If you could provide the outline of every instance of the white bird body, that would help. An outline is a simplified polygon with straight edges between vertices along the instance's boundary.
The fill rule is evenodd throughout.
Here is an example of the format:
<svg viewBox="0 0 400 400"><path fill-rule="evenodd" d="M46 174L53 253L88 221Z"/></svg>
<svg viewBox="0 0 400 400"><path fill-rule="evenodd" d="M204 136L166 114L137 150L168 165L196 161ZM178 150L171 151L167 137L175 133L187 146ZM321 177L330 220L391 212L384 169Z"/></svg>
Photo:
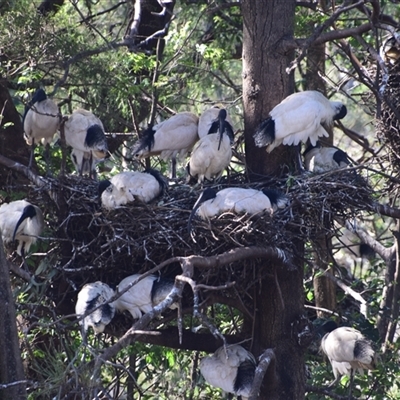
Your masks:
<svg viewBox="0 0 400 400"><path fill-rule="evenodd" d="M273 149L281 144L286 145L297 145L308 140L315 146L318 138L324 136L328 138L329 134L321 124L332 125L334 120L343 118L347 112L346 107L340 102L330 101L322 93L315 91L302 91L304 92L295 93L287 97L280 103L272 109L268 118L261 123L254 136L257 147L266 147L267 152L271 152Z"/></svg>
<svg viewBox="0 0 400 400"><path fill-rule="evenodd" d="M45 145L51 143L59 127L60 120L58 107L55 102L47 97L43 89L39 89L35 94L32 100L32 105L27 105L25 113L23 123L25 139L28 145L32 145L40 141Z"/></svg>
<svg viewBox="0 0 400 400"><path fill-rule="evenodd" d="M98 281L84 285L80 292L78 294L77 300L75 308L75 312L79 318L88 312L94 310L94 311L78 322L82 327L82 332L84 340L86 339L86 335L89 328L91 326L96 334L102 333L107 325L110 323L115 314L115 303L106 303L115 295L115 291L103 282Z"/></svg>
<svg viewBox="0 0 400 400"><path fill-rule="evenodd" d="M0 228L3 240L6 243L10 242L14 240L18 240L17 254L22 255L27 253L32 245L37 241L37 237L40 235L44 228L44 221L42 212L38 207L24 200L19 200L4 204L0 208Z"/></svg>
<svg viewBox="0 0 400 400"><path fill-rule="evenodd" d="M177 157L182 158L190 151L195 143L198 139L198 116L190 112L181 112L146 130L142 138L132 151L135 157L141 159L155 155L159 155L165 161L172 158L173 159Z"/></svg>
<svg viewBox="0 0 400 400"><path fill-rule="evenodd" d="M343 151L339 149L331 147L314 147L306 150L304 154L305 164L305 169L317 173L321 173L336 169L348 167L350 163L347 154Z"/></svg>
<svg viewBox="0 0 400 400"><path fill-rule="evenodd" d="M256 362L252 354L239 345L230 345L225 348L221 347L211 356L203 358L200 362L200 371L205 380L212 386L220 388L226 392L234 394L238 396L243 396L244 399L248 397L250 393L254 377Z"/></svg>
<svg viewBox="0 0 400 400"><path fill-rule="evenodd" d="M211 128L213 123L218 119L220 108L216 106L213 106L202 113L199 119L198 128L198 135L200 139L209 134ZM231 127L233 127L233 123L231 118L228 113L225 121L229 123Z"/></svg>
<svg viewBox="0 0 400 400"><path fill-rule="evenodd" d="M364 369L374 369L375 367L376 356L370 341L366 339L363 334L354 328L346 327L339 327L328 333L322 338L321 345L322 350L326 354L330 361L336 381L341 374L347 374L353 370L362 373Z"/></svg>
<svg viewBox="0 0 400 400"><path fill-rule="evenodd" d="M188 168L190 176L197 177L198 183L202 183L205 179L209 180L218 179L222 174L225 169L229 166L232 155L231 144L230 138L224 134L220 143L220 134L209 134L201 138L194 148L189 161ZM219 142L220 144L220 149L218 150Z"/></svg>
<svg viewBox="0 0 400 400"><path fill-rule="evenodd" d="M167 185L165 180L157 171L149 170L148 172L128 171L120 173L114 176L108 181L110 184L101 194L101 201L103 206L108 209L113 209L134 201L136 197L141 201L145 203L148 203L160 195L165 189Z"/></svg>
<svg viewBox="0 0 400 400"><path fill-rule="evenodd" d="M141 318L143 313L150 312L154 307L165 299L173 287L173 281L166 280L153 275L149 275L130 288L117 299L115 303L116 309L121 312L125 310L129 311L133 318L137 319ZM123 279L118 286L118 292L122 292L135 280L141 276L138 274L134 274ZM174 303L170 308L177 308Z"/></svg>
<svg viewBox="0 0 400 400"><path fill-rule="evenodd" d="M92 112L82 109L76 109L64 124L64 129L66 144L76 150L90 155L91 162L88 164L93 163L93 160L101 160L106 157L108 150L107 143L102 122ZM91 164L89 171L93 168Z"/></svg>

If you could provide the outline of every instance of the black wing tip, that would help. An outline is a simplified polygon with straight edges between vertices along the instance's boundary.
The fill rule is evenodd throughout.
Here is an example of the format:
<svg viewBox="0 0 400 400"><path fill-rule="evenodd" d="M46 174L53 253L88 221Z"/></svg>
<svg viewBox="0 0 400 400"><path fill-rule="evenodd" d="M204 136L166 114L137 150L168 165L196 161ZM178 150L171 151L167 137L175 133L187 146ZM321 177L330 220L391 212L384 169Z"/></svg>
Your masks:
<svg viewBox="0 0 400 400"><path fill-rule="evenodd" d="M110 180L106 179L107 180L103 180L98 183L98 192L99 198L102 194L111 184Z"/></svg>
<svg viewBox="0 0 400 400"><path fill-rule="evenodd" d="M161 192L162 195L168 188L168 182L166 178L161 174L161 172L155 169L151 168L148 168L143 171L153 176L156 179L160 186Z"/></svg>
<svg viewBox="0 0 400 400"><path fill-rule="evenodd" d="M268 118L261 122L261 124L257 127L256 131L253 136L255 143L256 146L262 148L260 147L265 147L272 143L275 139L275 123L272 117L268 117Z"/></svg>

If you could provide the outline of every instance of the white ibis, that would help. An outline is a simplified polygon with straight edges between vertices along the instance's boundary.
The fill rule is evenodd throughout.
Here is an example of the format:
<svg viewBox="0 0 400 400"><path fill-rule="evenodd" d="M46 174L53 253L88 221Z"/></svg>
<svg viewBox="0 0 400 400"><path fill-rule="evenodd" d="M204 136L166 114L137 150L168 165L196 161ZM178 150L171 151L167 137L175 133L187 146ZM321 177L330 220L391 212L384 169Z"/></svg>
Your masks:
<svg viewBox="0 0 400 400"><path fill-rule="evenodd" d="M358 372L362 374L364 369L374 370L376 362L376 355L371 342L359 331L353 328L347 327L339 327L325 334L321 342L321 348L328 358L332 366L335 379L330 385L331 386L338 382L340 376L344 374L353 376L354 372ZM328 328L334 328L334 324Z"/></svg>
<svg viewBox="0 0 400 400"><path fill-rule="evenodd" d="M350 165L350 161L346 153L338 148L330 147L323 147L317 142L316 146L309 146L304 153L305 167L306 170L318 173L321 173L336 169L348 167Z"/></svg>
<svg viewBox="0 0 400 400"><path fill-rule="evenodd" d="M23 257L29 250L32 244L36 242L38 237L44 229L44 222L43 215L39 207L24 200L19 200L4 204L0 208L0 228L3 240L6 243L16 240L18 241L17 253Z"/></svg>
<svg viewBox="0 0 400 400"><path fill-rule="evenodd" d="M125 310L129 311L133 318L136 319L141 318L142 314L151 311L156 305L160 303L168 296L174 285L175 281L153 275L149 275L133 286L119 297L115 302L116 309L121 312ZM138 273L124 278L118 285L118 292L121 292L140 276ZM174 303L170 308L177 308Z"/></svg>
<svg viewBox="0 0 400 400"><path fill-rule="evenodd" d="M257 147L265 147L268 153L281 144L286 145L297 145L308 140L315 146L318 138L323 136L328 137L328 133L323 126L324 123L329 126L333 124L333 121L344 118L348 111L343 103L329 100L322 94L316 91L302 91L304 92L295 93L287 97L280 103L272 109L268 118L261 123L254 134L255 143Z"/></svg>
<svg viewBox="0 0 400 400"><path fill-rule="evenodd" d="M175 177L176 156L182 158L191 150L198 139L198 116L190 112L181 112L152 127L151 126L143 132L142 137L137 144L132 150L134 157L141 159L151 156L158 155L164 160L172 159L172 176Z"/></svg>
<svg viewBox="0 0 400 400"><path fill-rule="evenodd" d="M220 388L225 392L240 396L244 399L248 398L251 390L254 378L256 366L256 361L253 355L248 351L239 345L229 345L225 347L221 347L211 356L203 358L200 363L200 371L205 380L211 385L215 387Z"/></svg>
<svg viewBox="0 0 400 400"><path fill-rule="evenodd" d="M188 178L189 182L191 177L196 178L200 185L205 179L209 180L218 179L222 174L225 169L229 166L232 155L231 145L234 139L232 128L226 122L227 113L225 109L220 109L218 115L217 121L212 127L213 131L218 128L217 133L211 133L201 138L194 148L187 166Z"/></svg>
<svg viewBox="0 0 400 400"><path fill-rule="evenodd" d="M199 119L198 130L198 135L200 139L207 135L211 133L218 133L219 127L219 113L221 108L217 106L213 106L202 113ZM230 135L233 139L234 134L233 127L233 123L228 113L226 118L223 122L225 125L224 130L230 130Z"/></svg>
<svg viewBox="0 0 400 400"><path fill-rule="evenodd" d="M35 144L41 141L46 147L46 162L49 163L49 150L50 144L59 127L60 119L60 115L58 107L53 100L47 97L45 92L42 88L38 88L33 97L26 107L23 119L24 136L27 144L31 146L31 152L29 164L29 168L31 167L33 160Z"/></svg>
<svg viewBox="0 0 400 400"><path fill-rule="evenodd" d="M84 285L78 294L75 310L77 317L81 317L87 313L90 313L78 322L82 328L82 336L85 343L89 327L92 327L96 335L103 332L105 328L111 321L115 314L115 307L114 303L108 301L115 295L115 291L106 284L100 281Z"/></svg>
<svg viewBox="0 0 400 400"><path fill-rule="evenodd" d="M82 109L76 109L64 124L64 129L66 144L74 149L89 155L88 167L85 166L83 161L82 163L80 173L82 175L84 167L91 172L93 170L94 160L101 160L105 158L108 151L107 142L102 122L92 112ZM87 157L87 155L82 155L82 157Z"/></svg>
<svg viewBox="0 0 400 400"><path fill-rule="evenodd" d="M264 189L260 190L248 188L238 188L226 188L217 192L211 188L206 188L197 200L189 217L188 227L189 233L191 230L191 222L194 216L198 215L201 219L205 219L219 215L225 212L244 213L254 214L266 211L272 213L279 208L283 208L288 205L289 201L287 197L278 191L270 189Z"/></svg>
<svg viewBox="0 0 400 400"><path fill-rule="evenodd" d="M148 203L163 193L167 187L167 181L159 172L153 169L148 169L143 172L131 171L122 172L114 176L110 180L106 180L99 183L99 194L101 197L101 201L103 206L108 209L113 209L134 201L136 198L145 203Z"/></svg>

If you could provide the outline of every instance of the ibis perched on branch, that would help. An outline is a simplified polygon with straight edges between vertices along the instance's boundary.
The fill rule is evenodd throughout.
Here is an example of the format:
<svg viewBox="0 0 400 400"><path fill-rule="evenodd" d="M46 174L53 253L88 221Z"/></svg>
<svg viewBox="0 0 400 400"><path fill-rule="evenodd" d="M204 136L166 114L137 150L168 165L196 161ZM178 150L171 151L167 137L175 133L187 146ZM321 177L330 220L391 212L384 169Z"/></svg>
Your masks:
<svg viewBox="0 0 400 400"><path fill-rule="evenodd" d="M234 134L231 126L226 123L227 113L225 109L221 109L218 113L218 119L211 126L209 134L201 138L194 148L187 166L188 176L188 181L190 181L190 177L196 178L200 185L205 179L209 180L218 179L222 174L225 169L229 166L232 155L232 151L231 146L234 140Z"/></svg>
<svg viewBox="0 0 400 400"><path fill-rule="evenodd" d="M352 380L354 372L358 372L362 374L364 369L373 370L376 365L376 354L372 346L372 342L365 338L363 334L354 328L346 327L341 327L335 328L336 324L325 323L326 330L332 330L324 335L321 342L321 348L328 358L332 367L335 379L330 385L331 386L338 382L341 375L350 375Z"/></svg>
<svg viewBox="0 0 400 400"><path fill-rule="evenodd" d="M0 228L3 240L6 243L16 240L18 241L17 253L23 257L29 250L32 244L36 242L38 237L44 229L44 222L43 215L39 207L24 200L19 200L4 204L0 208Z"/></svg>
<svg viewBox="0 0 400 400"><path fill-rule="evenodd" d="M115 306L118 311L122 311L127 310L135 320L141 318L142 314L150 311L165 299L171 291L174 285L174 281L169 279L164 278L153 275L149 275L133 286L119 297L115 302ZM118 292L122 292L136 280L141 276L138 273L124 278L118 285ZM173 304L170 308L176 308L176 304Z"/></svg>
<svg viewBox="0 0 400 400"><path fill-rule="evenodd" d="M218 192L211 188L206 188L197 200L189 217L188 230L191 231L191 221L195 215L199 216L202 220L219 215L225 212L229 212L254 214L266 211L272 213L279 208L283 208L288 205L289 201L287 197L278 191L270 189L264 189L260 190L248 188L226 188Z"/></svg>
<svg viewBox="0 0 400 400"><path fill-rule="evenodd" d="M95 160L101 160L105 158L108 152L107 142L102 122L92 112L82 109L76 109L65 123L64 129L66 144L74 149L84 153L82 156L82 165L79 165L80 169L80 175L82 175L85 168L91 172L92 171ZM85 167L84 159L87 158L87 153L89 156L88 166Z"/></svg>
<svg viewBox="0 0 400 400"><path fill-rule="evenodd" d="M248 398L251 390L255 374L256 365L256 361L253 355L248 351L239 345L229 345L221 347L211 356L203 358L200 363L200 371L205 380L212 386L220 388L225 392L240 396L244 399Z"/></svg>
<svg viewBox="0 0 400 400"><path fill-rule="evenodd" d="M142 137L132 150L134 157L140 159L146 158L150 156L158 155L165 161L172 158L172 176L175 177L176 171L176 157L182 158L191 150L198 139L198 116L190 112L181 112L154 126L151 126L143 132Z"/></svg>
<svg viewBox="0 0 400 400"><path fill-rule="evenodd" d="M23 121L24 136L27 144L31 146L31 152L29 164L29 168L32 166L35 144L41 141L46 147L46 162L49 163L49 147L59 127L60 121L60 115L58 107L53 100L49 99L43 89L39 87L30 102L26 106Z"/></svg>
<svg viewBox="0 0 400 400"><path fill-rule="evenodd" d="M331 126L335 120L341 119L345 117L347 113L346 107L340 102L328 100L324 95L317 91L304 91L290 95L272 109L268 118L261 123L254 134L255 144L259 147L265 147L268 153L281 144L286 145L297 145L301 142L305 143L308 139L314 147L318 139L323 136L328 137L329 135L323 125Z"/></svg>
<svg viewBox="0 0 400 400"><path fill-rule="evenodd" d="M126 204L135 200L135 198L145 203L148 203L157 197L163 194L167 187L167 181L159 172L153 169L148 169L143 172L136 172L130 171L122 172L114 176L109 180L101 181L99 184L99 194L101 197L101 201L103 206L108 209L113 209Z"/></svg>
<svg viewBox="0 0 400 400"><path fill-rule="evenodd" d="M332 147L322 147L318 141L315 147L311 145L306 149L304 153L305 167L306 170L318 173L321 173L336 169L348 167L350 165L350 161L346 153L338 148Z"/></svg>
<svg viewBox="0 0 400 400"><path fill-rule="evenodd" d="M82 329L82 336L85 343L89 326L93 328L95 334L102 333L107 325L110 323L115 314L115 307L114 303L108 301L115 295L115 291L106 284L100 281L84 285L78 294L75 310L77 317L81 317L86 314L89 313L88 315L79 321Z"/></svg>

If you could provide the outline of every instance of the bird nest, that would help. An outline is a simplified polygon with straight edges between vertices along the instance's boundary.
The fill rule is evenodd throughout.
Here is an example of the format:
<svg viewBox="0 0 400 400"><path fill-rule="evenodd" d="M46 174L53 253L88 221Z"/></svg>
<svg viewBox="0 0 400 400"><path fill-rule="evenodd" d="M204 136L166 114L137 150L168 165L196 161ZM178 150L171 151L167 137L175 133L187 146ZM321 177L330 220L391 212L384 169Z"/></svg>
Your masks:
<svg viewBox="0 0 400 400"><path fill-rule="evenodd" d="M69 311L73 311L73 306L77 293L85 283L100 280L114 287L126 276L145 272L171 258L195 255L207 257L223 253L236 248L252 246L263 247L276 247L285 251L289 258L296 259L296 243L318 240L322 235L331 233L334 218L339 217L344 220L358 215L361 210L371 210L371 189L355 170L346 169L318 175L306 174L285 181L267 180L252 186L243 182L243 177L231 177L230 182L223 182L215 186L218 190L228 186L253 187L265 187L279 189L287 195L290 201L290 206L272 213L266 212L255 215L238 215L228 212L206 222L196 218L192 222L192 232L188 231L188 219L193 206L201 192L181 183L171 184L167 193L149 205L136 201L118 209L107 211L102 208L99 202L96 182L75 176L47 180L48 184L41 189L32 191L29 196L31 201L42 208L49 228L47 234L51 250L47 252L52 264L59 272L57 282L69 282L69 290L53 290L59 298L54 298L56 304L62 299L69 302ZM267 263L262 267L253 258L243 261L207 270L195 271L194 279L199 283L217 285L236 281L235 291L244 293L264 274L271 273ZM161 271L162 275L172 277L181 272L181 265L177 262L168 265Z"/></svg>

